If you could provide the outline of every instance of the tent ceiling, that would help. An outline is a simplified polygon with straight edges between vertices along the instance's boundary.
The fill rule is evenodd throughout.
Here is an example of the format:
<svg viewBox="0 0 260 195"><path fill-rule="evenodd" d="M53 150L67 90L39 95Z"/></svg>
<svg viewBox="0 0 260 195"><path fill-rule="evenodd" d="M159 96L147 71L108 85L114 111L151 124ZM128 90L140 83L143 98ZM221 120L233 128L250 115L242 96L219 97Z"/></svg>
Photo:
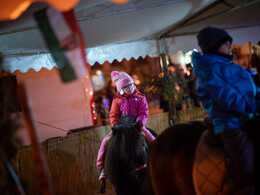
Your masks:
<svg viewBox="0 0 260 195"><path fill-rule="evenodd" d="M76 15L83 33L86 45L88 48L107 44L132 41L143 39L155 38L159 33L174 25L184 18L192 15L194 11L212 2L212 0L198 0L194 1L190 0L132 0L128 3L123 5L115 4L109 1L101 0L82 0L76 5L75 10ZM47 6L47 4L41 3L34 3L17 20L2 22L0 24L0 51L4 54L12 54L40 52L47 52L46 46L39 30L33 18L33 13Z"/></svg>
<svg viewBox="0 0 260 195"><path fill-rule="evenodd" d="M199 30L208 25L224 28L239 40L244 41L258 42L260 39L259 28L260 30L260 0L132 0L128 3L123 5L115 4L107 0L81 0L74 9L80 26L83 33L90 63L93 64L96 60L101 64L107 60L111 62L114 58L119 61L124 58L129 59L132 57L136 58L147 55L154 57L158 52L156 40L163 37L169 54L175 53L179 50L187 50L197 47L196 34ZM15 62L15 67L10 68L11 72L24 66L23 70L25 71L35 64L41 64L46 63L42 67L52 68L53 61L48 54L44 55L34 56L36 54L48 53L48 51L41 34L33 18L33 13L48 6L46 3L33 3L17 20L0 22L0 51L7 59L6 67ZM35 66L35 70L41 68ZM16 57L15 61L10 58ZM34 64L27 64L32 61ZM31 58L26 58L31 54ZM37 60L42 59L39 63Z"/></svg>
<svg viewBox="0 0 260 195"><path fill-rule="evenodd" d="M241 28L247 27L260 26L260 14L259 10L260 6L260 1L256 0L242 1L231 0L229 1L224 1L221 3L216 2L214 6L213 5L203 11L202 9L200 14L196 16L194 15L188 18L177 25L174 26L168 31L163 34L162 37L173 37L192 34L197 34L197 32L207 25L211 25L226 29L230 29Z"/></svg>
<svg viewBox="0 0 260 195"><path fill-rule="evenodd" d="M199 49L196 39L196 34L204 27L208 25L216 26L227 30L229 34L233 37L233 44L243 45L246 41L247 42L257 43L260 39L260 19L260 11L259 13L260 5L260 0L244 0L240 1L234 0L227 1L217 1L213 3L189 17L181 21L160 36L165 38L166 45L169 55L174 55L178 50L187 51L191 50L194 48Z"/></svg>

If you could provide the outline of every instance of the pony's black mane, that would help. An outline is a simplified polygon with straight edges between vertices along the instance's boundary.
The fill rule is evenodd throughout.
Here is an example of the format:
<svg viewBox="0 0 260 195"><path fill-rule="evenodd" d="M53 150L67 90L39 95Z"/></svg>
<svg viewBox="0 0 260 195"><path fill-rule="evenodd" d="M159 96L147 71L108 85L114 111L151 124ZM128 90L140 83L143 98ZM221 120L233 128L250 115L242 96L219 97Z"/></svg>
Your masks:
<svg viewBox="0 0 260 195"><path fill-rule="evenodd" d="M113 134L109 142L106 153L105 162L105 171L110 181L113 185L116 184L125 188L132 185L138 185L136 175L133 169L136 168L142 164L143 158L144 153L143 146L145 146L145 142L144 137L141 132L141 126L129 125L119 125L121 126L113 130Z"/></svg>

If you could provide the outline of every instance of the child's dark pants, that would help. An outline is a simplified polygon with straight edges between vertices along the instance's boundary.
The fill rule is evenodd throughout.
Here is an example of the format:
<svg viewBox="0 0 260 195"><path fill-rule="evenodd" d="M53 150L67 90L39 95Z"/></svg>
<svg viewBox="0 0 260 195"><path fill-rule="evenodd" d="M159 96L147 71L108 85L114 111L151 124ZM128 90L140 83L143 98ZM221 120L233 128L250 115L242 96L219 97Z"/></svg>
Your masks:
<svg viewBox="0 0 260 195"><path fill-rule="evenodd" d="M224 133L219 134L224 145L227 155L226 163L227 167L227 171L226 176L227 176L228 194L231 195L249 195L254 194L254 151L252 143L249 139L247 133L241 129L236 129L234 130L229 130L222 132Z"/></svg>

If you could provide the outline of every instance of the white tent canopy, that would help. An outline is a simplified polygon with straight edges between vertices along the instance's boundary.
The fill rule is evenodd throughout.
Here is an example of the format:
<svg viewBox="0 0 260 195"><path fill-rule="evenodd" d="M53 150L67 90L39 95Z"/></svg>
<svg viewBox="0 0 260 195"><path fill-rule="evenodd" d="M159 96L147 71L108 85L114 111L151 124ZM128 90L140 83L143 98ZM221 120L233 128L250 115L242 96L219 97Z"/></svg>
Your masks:
<svg viewBox="0 0 260 195"><path fill-rule="evenodd" d="M137 59L141 57L145 58L147 56L154 57L158 57L160 54L156 40L139 41L126 43L105 45L86 49L88 63L93 66L96 62L102 65L106 60L110 63L116 60L120 62L124 59L129 60L132 58ZM54 66L58 67L50 54L39 54L37 55L24 56L16 57L12 57L14 56L4 58L4 61L2 69L6 71L11 73L18 70L24 73L28 71L32 67L35 71L39 71L42 67L51 70ZM182 36L178 36L171 38L165 38L164 41L168 56L169 55L173 55L179 51L183 51L187 52L190 50L196 49L199 50L196 39L196 35L186 35ZM227 31L233 38L235 44L242 45L246 42L258 43L259 39L260 26L253 27L248 27L236 29L227 29ZM250 31L250 37L248 35Z"/></svg>
<svg viewBox="0 0 260 195"><path fill-rule="evenodd" d="M106 61L111 62L115 59L119 61L125 58L128 59L148 56L155 57L160 55L157 42L158 38L163 38L168 56L174 54L179 50L188 51L194 48L198 48L196 37L197 32L202 28L209 25L220 27L226 29L234 39L234 43L241 45L248 41L254 43L260 41L260 14L259 10L260 6L260 1L246 0L242 1L238 0L228 0L224 1L216 0L198 0L194 1L188 0L133 0L126 4L122 5L115 5L110 2L102 0L90 1L82 0L75 8L78 21L82 30L87 48L87 56L89 64L93 65L96 62L102 64ZM4 56L4 65L3 70L10 72L17 70L25 73L30 67L38 71L43 67L50 70L55 64L46 47L42 37L32 17L32 13L47 5L39 4L38 6L34 5L24 14L18 20L0 23L0 50Z"/></svg>
<svg viewBox="0 0 260 195"><path fill-rule="evenodd" d="M102 65L105 61L111 62L110 63L116 60L120 62L124 59L129 60L132 58L137 59L140 57L146 58L144 57L147 55L151 57L156 57L160 55L157 49L155 40L148 41L139 41L127 43L118 44L114 44L102 46L91 48L86 49L87 57L89 65L93 65L97 62ZM35 54L37 55L19 56L15 56L5 57L2 69L8 72L12 73L17 70L18 70L24 73L28 71L31 68L38 72L41 68L45 68L51 70L54 66L58 67L50 54Z"/></svg>
<svg viewBox="0 0 260 195"><path fill-rule="evenodd" d="M96 47L87 49L87 57L88 61L92 66L96 61L100 64L102 64L106 61L110 62L110 63L114 60L121 61L125 58L126 60L130 60L132 58L137 59L140 57L146 58L144 57L147 55L151 57L157 57L159 53L156 44L156 40L150 40L144 41L146 40L142 41L130 42L128 43L114 44Z"/></svg>

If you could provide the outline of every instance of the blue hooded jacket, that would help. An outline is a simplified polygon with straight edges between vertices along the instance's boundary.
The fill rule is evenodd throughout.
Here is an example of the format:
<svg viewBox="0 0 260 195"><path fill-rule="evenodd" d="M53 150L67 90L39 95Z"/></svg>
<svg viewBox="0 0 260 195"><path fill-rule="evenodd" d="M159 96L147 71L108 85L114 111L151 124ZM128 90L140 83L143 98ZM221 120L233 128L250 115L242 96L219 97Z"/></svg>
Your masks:
<svg viewBox="0 0 260 195"><path fill-rule="evenodd" d="M197 77L197 84L196 89L202 100L203 105L208 115L213 121L214 129L217 134L227 130L230 130L240 128L242 124L246 121L247 116L252 113L256 113L260 107L260 90L255 85L252 79L246 70L242 67L232 62L227 58L214 54L205 54L203 55L196 52L193 52L192 56L194 71Z"/></svg>

